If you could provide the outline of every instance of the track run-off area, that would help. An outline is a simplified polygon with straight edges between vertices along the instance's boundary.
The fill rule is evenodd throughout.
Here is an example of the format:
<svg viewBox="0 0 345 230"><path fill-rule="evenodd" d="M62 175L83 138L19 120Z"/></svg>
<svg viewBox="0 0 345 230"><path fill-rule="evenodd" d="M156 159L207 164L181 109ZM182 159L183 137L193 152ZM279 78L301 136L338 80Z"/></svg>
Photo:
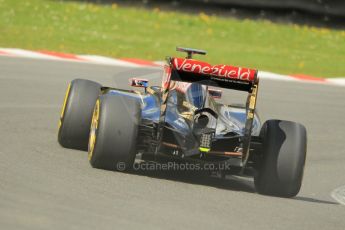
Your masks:
<svg viewBox="0 0 345 230"><path fill-rule="evenodd" d="M280 119L296 121L305 125L308 132L308 146L307 159L302 189L296 198L288 199L265 196L255 193L253 182L250 178L229 177L225 180L193 174L189 175L171 172L146 172L122 173L93 169L88 162L86 152L61 148L57 141L57 129L61 106L68 82L75 78L84 78L97 81L106 86L129 88L127 78L145 74L151 85L160 85L159 66L141 68L119 65L109 65L2 56L0 60L0 221L1 229L185 229L331 229L343 230L345 225L344 187L345 183L345 147L344 143L345 131L345 87L336 85L274 80L267 78L261 80L258 101L258 108L262 121L269 119ZM232 104L235 97L232 91L223 90L223 102ZM132 75L118 73L134 70Z"/></svg>

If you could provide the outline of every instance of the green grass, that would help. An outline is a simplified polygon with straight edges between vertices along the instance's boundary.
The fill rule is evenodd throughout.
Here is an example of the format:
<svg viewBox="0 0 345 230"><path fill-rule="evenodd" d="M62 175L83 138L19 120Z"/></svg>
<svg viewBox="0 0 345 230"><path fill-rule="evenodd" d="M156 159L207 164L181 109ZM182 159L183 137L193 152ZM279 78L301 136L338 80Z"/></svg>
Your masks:
<svg viewBox="0 0 345 230"><path fill-rule="evenodd" d="M229 64L256 68L263 70L281 73L300 73L323 77L330 77L345 76L345 31L334 30L302 26L274 24L267 21L239 20L206 15L202 12L198 15L191 15L175 12L163 12L158 9L150 10L131 8L126 8L115 5L103 5L61 1L45 0L0 0L0 47L16 47L35 50L50 50L82 54L82 53L103 55L117 57L131 57L155 60L160 60L169 55L182 55L175 53L175 45L204 49L209 52L208 56L199 58L215 64Z"/></svg>

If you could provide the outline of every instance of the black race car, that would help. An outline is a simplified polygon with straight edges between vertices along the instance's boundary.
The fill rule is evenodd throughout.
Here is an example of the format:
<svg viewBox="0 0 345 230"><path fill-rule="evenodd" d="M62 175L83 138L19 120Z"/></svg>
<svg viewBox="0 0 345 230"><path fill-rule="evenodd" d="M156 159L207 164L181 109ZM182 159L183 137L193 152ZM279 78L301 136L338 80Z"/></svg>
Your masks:
<svg viewBox="0 0 345 230"><path fill-rule="evenodd" d="M75 79L69 84L63 105L59 124L58 141L63 147L84 150L88 150L88 157L92 167L109 170L131 170L135 161L136 155L140 154L141 159L150 162L186 162L221 172L221 175L232 174L242 175L253 171L255 186L259 193L285 197L293 197L299 192L302 181L307 149L307 136L305 126L294 122L279 120L268 120L262 125L255 111L259 84L256 70L223 65L213 65L192 59L192 54L206 54L206 51L184 48L177 49L188 53L186 58L167 58L161 86L149 86L147 80L136 78L129 79L131 86L144 88L143 92L107 87L89 80ZM221 88L243 91L249 93L245 105L225 105L217 102L222 95Z"/></svg>

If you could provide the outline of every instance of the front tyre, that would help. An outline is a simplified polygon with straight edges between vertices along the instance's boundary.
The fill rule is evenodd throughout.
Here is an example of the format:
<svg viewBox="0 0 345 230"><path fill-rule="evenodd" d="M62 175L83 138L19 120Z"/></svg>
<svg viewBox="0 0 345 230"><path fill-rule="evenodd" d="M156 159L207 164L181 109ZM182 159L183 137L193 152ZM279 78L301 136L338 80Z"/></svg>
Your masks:
<svg viewBox="0 0 345 230"><path fill-rule="evenodd" d="M58 141L63 147L83 150L87 150L88 146L88 140L90 129L91 119L94 106L96 101L98 97L101 93L101 85L95 82L89 80L79 79L74 79L68 86L65 97L60 117L58 135Z"/></svg>
<svg viewBox="0 0 345 230"><path fill-rule="evenodd" d="M297 195L300 189L302 183L307 147L307 135L305 127L302 125L294 122L277 120L267 120L263 126L260 135L263 141L263 150L261 158L257 164L257 173L254 179L256 190L261 194L285 197L293 197Z"/></svg>
<svg viewBox="0 0 345 230"><path fill-rule="evenodd" d="M140 103L134 98L130 98L125 96L113 95L101 95L96 103L93 114L89 139L89 144L88 153L89 161L92 167L102 169L124 171L129 169L133 166L137 149L136 146L138 135L138 127L141 116L141 112Z"/></svg>

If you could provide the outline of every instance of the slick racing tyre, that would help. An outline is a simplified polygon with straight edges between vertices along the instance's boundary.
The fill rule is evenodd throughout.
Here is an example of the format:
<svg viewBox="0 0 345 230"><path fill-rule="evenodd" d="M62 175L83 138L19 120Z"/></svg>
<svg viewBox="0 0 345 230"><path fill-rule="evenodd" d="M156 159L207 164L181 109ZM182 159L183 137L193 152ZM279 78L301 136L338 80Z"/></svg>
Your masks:
<svg viewBox="0 0 345 230"><path fill-rule="evenodd" d="M138 126L141 116L141 112L140 103L134 98L116 95L101 95L97 101L94 109L89 139L89 146L88 153L89 161L92 167L101 169L123 171L131 169L134 163L136 152L136 146L138 135Z"/></svg>
<svg viewBox="0 0 345 230"><path fill-rule="evenodd" d="M58 141L62 146L66 148L70 148L82 150L87 150L88 146L88 140L92 115L95 104L96 101L101 92L101 85L95 82L89 80L79 79L74 79L68 86L65 97L60 117L58 135Z"/></svg>
<svg viewBox="0 0 345 230"><path fill-rule="evenodd" d="M304 167L306 158L307 142L307 136L305 127L302 125L294 122L277 120L267 120L263 126L260 135L263 141L263 152L257 166L257 173L254 178L255 186L257 191L262 194L284 197L292 197L296 196L300 189L303 177Z"/></svg>

